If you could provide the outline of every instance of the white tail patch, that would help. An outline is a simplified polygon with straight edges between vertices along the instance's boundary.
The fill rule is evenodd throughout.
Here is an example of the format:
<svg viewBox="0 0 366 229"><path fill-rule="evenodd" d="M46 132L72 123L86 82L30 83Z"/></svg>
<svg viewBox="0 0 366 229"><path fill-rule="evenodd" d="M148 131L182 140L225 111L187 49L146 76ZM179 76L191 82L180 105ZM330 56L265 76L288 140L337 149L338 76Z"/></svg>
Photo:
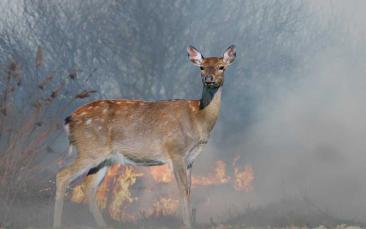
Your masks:
<svg viewBox="0 0 366 229"><path fill-rule="evenodd" d="M68 137L70 134L70 128L69 123L68 123L64 125L64 128L67 135ZM69 142L69 144L67 152L67 156L71 156L72 154L73 148L71 144Z"/></svg>

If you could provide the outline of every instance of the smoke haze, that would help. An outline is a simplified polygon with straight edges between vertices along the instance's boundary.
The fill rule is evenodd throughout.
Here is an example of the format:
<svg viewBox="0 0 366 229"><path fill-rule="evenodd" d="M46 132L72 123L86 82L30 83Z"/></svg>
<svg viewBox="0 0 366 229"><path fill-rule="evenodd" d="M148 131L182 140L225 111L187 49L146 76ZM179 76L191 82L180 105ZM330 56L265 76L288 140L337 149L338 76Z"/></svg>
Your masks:
<svg viewBox="0 0 366 229"><path fill-rule="evenodd" d="M341 220L366 224L366 180L365 176L366 150L366 102L366 17L364 13L366 2L361 0L307 1L279 0L249 1L175 1L173 5L162 1L112 1L105 3L97 1L62 1L58 2L32 1L0 1L0 69L5 77L9 63L17 62L23 75L21 89L11 102L21 111L10 117L0 116L1 125L0 156L7 152L9 141L16 136L5 131L10 125L20 129L25 125L18 120L28 120L27 114L33 109L35 102L33 95L38 93L40 76L51 76L65 88L57 100L42 115L42 129L53 125L62 125L62 120L79 105L100 98L142 98L146 99L197 98L201 95L199 70L189 64L185 49L189 44L197 47L205 57L220 55L232 43L236 45L238 57L226 72L221 113L208 145L193 167L193 173L201 175L207 174L216 160L224 160L229 166L238 155L240 166L251 165L254 170L254 191L246 193L235 192L231 187L213 187L209 190L197 188L192 191L193 206L197 211L197 222L203 223L227 221L257 209L266 209L275 205L276 213L263 212L255 217L260 218L273 214L285 216L292 210L325 215ZM67 140L61 128L54 128L52 134L44 140L33 161L40 170L34 176L39 180L52 180L60 167L56 161L64 157ZM41 206L42 220L29 219L20 225L50 225L53 206L53 188ZM35 68L35 52L40 47L44 50L43 69ZM96 88L97 93L92 93L83 100L75 100L75 94ZM12 217L0 220L0 225L17 225ZM49 96L56 90L42 89L42 93ZM310 218L293 222L317 223ZM6 82L0 81L2 96ZM23 145L32 140L25 140Z"/></svg>
<svg viewBox="0 0 366 229"><path fill-rule="evenodd" d="M365 223L366 215L366 202L363 197L366 193L365 177L364 173L366 160L365 149L366 124L363 120L366 109L366 105L364 101L366 85L365 44L365 17L362 12L365 7L365 3L361 1L355 1L350 4L340 1L313 1L310 5L317 16L321 16L325 20L332 18L339 21L340 29L333 35L338 37L332 45L311 54L311 58L304 63L299 63L298 67L286 81L276 82L276 79L269 79L271 86L270 92L263 96L261 91L258 96L262 98L256 105L251 124L247 126L240 135L235 136L230 140L236 143L227 148L222 148L221 155L230 152L241 152L249 163L253 164L256 173L255 188L255 196L249 197L249 202L262 206L287 200L299 200L300 206L305 212L314 208L331 216L346 220L353 220ZM224 101L233 105L234 101ZM224 108L222 113L227 112Z"/></svg>

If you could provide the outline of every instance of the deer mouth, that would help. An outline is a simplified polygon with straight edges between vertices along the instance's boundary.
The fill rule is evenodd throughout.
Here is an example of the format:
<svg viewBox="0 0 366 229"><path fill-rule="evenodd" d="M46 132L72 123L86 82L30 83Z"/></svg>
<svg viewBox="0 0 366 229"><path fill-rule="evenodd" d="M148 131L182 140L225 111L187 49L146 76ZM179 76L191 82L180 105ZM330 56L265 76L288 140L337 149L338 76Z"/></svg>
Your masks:
<svg viewBox="0 0 366 229"><path fill-rule="evenodd" d="M214 81L209 81L211 82L204 82L204 86L212 88L216 88L222 86L220 84Z"/></svg>

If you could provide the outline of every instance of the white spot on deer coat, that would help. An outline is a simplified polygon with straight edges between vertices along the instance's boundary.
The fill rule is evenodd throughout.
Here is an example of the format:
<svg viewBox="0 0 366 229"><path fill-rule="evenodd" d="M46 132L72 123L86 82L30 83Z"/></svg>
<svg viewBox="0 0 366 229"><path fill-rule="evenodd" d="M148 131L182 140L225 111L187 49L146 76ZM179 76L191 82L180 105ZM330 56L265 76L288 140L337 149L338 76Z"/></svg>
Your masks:
<svg viewBox="0 0 366 229"><path fill-rule="evenodd" d="M87 119L86 122L87 125L90 125L92 123L92 119Z"/></svg>

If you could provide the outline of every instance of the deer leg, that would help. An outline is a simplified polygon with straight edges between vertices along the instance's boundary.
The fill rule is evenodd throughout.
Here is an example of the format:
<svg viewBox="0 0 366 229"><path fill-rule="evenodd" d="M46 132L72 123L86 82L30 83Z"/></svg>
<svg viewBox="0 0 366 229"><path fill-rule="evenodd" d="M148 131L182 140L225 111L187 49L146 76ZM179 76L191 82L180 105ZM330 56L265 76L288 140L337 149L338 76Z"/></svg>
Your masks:
<svg viewBox="0 0 366 229"><path fill-rule="evenodd" d="M193 164L187 166L187 176L188 190L188 194L190 198L191 190L191 177L192 165Z"/></svg>
<svg viewBox="0 0 366 229"><path fill-rule="evenodd" d="M53 227L56 228L61 226L61 222L64 200L64 198L67 186L75 179L81 175L89 169L93 165L92 163L91 165L89 161L84 162L76 159L73 163L65 167L59 172L57 173L56 178L56 192L55 201L54 216Z"/></svg>
<svg viewBox="0 0 366 229"><path fill-rule="evenodd" d="M183 220L184 225L188 228L192 227L191 215L190 196L190 173L184 160L182 159L183 160L173 161L173 168L174 174L176 179L181 202L182 206L182 210Z"/></svg>
<svg viewBox="0 0 366 229"><path fill-rule="evenodd" d="M107 170L108 167L103 167L93 174L89 174L86 178L86 192L88 200L89 209L90 211L93 215L99 227L104 227L107 225L106 224L100 211L98 207L96 196L96 193L99 185L104 178L106 174Z"/></svg>

